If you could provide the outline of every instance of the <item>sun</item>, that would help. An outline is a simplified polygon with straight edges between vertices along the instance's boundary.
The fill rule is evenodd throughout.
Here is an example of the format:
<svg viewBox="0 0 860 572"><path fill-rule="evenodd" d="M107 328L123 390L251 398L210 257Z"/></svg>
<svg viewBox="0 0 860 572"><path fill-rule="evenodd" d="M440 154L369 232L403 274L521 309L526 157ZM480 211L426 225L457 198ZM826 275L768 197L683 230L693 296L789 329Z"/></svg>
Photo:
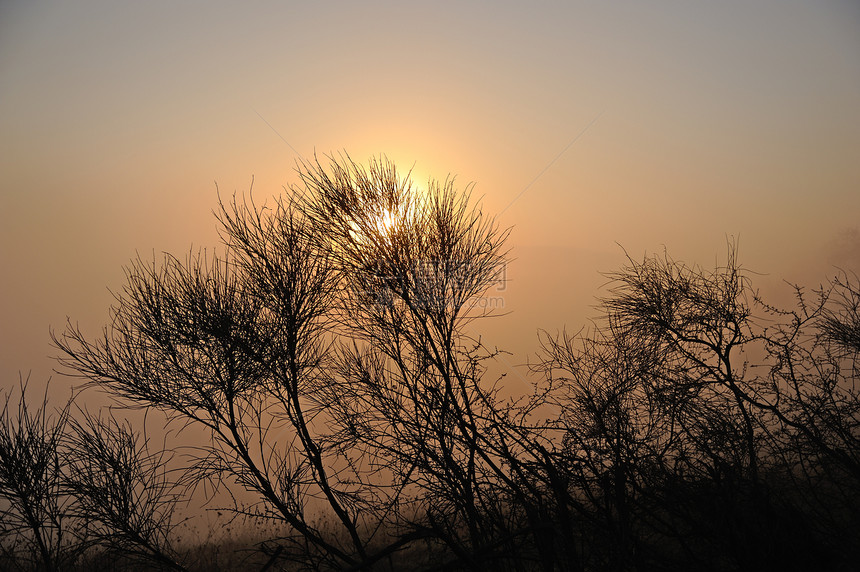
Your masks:
<svg viewBox="0 0 860 572"><path fill-rule="evenodd" d="M421 226L422 213L425 209L426 199L424 187L415 183L410 175L404 180L397 180L397 188L380 188L378 194L372 192L350 213L349 228L349 239L358 247L383 247L388 248L401 241L404 235L413 232Z"/></svg>
<svg viewBox="0 0 860 572"><path fill-rule="evenodd" d="M352 239L357 243L369 246L390 241L400 222L400 214L394 209L385 209L377 213L372 212L364 213L363 217L352 220L349 224L350 228L349 233Z"/></svg>
<svg viewBox="0 0 860 572"><path fill-rule="evenodd" d="M389 237L396 227L398 220L397 214L392 210L386 210L376 219L376 229L379 235L383 237Z"/></svg>

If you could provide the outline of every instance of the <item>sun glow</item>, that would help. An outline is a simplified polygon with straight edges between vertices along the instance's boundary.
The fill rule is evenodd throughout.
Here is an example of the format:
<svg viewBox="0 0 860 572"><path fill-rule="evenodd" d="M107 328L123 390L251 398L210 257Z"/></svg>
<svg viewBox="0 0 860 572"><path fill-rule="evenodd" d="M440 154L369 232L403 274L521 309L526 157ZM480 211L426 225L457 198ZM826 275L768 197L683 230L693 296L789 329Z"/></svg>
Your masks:
<svg viewBox="0 0 860 572"><path fill-rule="evenodd" d="M387 237L391 234L397 224L397 214L391 210L386 210L377 218L376 225L376 229L380 236Z"/></svg>
<svg viewBox="0 0 860 572"><path fill-rule="evenodd" d="M367 213L366 217L359 220L354 220L350 222L350 235L354 241L367 245L389 241L399 224L402 224L401 217L401 213L391 209L387 209L379 213Z"/></svg>
<svg viewBox="0 0 860 572"><path fill-rule="evenodd" d="M354 241L367 245L389 243L393 240L393 236L403 229L416 223L416 215L419 208L414 201L410 200L404 204L392 207L369 209L359 217L350 222L350 235Z"/></svg>
<svg viewBox="0 0 860 572"><path fill-rule="evenodd" d="M416 184L411 170L403 179L393 173L383 173L376 175L384 179L370 182L375 188L362 192L361 203L357 204L350 213L349 228L349 238L354 244L365 247L388 247L399 241L396 237L422 226L420 221L427 206L427 192L424 188L430 186L430 181L424 185Z"/></svg>

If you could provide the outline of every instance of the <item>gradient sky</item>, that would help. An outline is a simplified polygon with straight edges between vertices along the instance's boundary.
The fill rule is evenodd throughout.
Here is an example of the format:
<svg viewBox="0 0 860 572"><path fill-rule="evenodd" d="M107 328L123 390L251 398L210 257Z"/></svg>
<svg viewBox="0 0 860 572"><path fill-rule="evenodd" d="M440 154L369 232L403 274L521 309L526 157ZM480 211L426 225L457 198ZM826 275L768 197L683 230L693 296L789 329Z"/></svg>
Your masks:
<svg viewBox="0 0 860 572"><path fill-rule="evenodd" d="M837 265L860 272L860 9L855 1L587 2L222 2L4 1L0 6L0 325L0 386L13 386L20 370L40 383L53 373L48 327L62 329L67 315L92 334L107 321L111 294L123 286L123 267L133 256L216 246L216 181L223 194L248 190L252 177L257 198L273 195L296 181L294 166L298 158L345 150L358 162L383 152L419 177L457 175L459 183L475 182L485 210L513 229L507 288L500 295L509 314L488 326L485 342L513 351L512 362L521 364L536 347L536 329L579 329L591 315L605 273L624 263L623 247L635 258L667 249L676 258L710 267L725 253L727 237L739 237L741 261L763 287L778 289L782 278L814 284Z"/></svg>

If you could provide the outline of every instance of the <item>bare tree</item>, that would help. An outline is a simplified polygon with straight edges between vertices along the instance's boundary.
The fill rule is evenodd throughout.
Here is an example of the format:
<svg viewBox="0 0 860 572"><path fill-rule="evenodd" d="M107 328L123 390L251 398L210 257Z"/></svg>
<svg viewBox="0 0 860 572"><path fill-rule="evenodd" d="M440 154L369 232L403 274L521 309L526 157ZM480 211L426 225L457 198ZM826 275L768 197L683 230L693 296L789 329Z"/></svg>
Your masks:
<svg viewBox="0 0 860 572"><path fill-rule="evenodd" d="M253 261L195 255L183 263L169 256L161 267L136 261L128 271L128 284L119 299L111 325L100 341L90 342L74 327L54 341L66 353L65 365L134 404L158 407L177 421L193 423L208 429L212 441L201 449L198 477L230 482L257 494L262 505L241 510L253 515L283 519L299 533L298 544L308 543L341 563L355 562L345 549L311 525L304 509L314 486L325 489L327 484L313 440L308 437L302 393L316 366L314 336L321 326L315 323L326 290L317 288L313 254L290 221L291 210L279 210L285 218L272 223L281 226L274 249L281 258L267 269L281 274L255 282L245 272Z"/></svg>
<svg viewBox="0 0 860 572"><path fill-rule="evenodd" d="M364 510L376 514L387 532L400 528L439 539L456 560L475 569L499 565L498 558L536 559L551 569L556 550L552 545L555 505L546 501L550 481L546 465L552 446L542 432L528 424L530 406L507 403L499 397L497 382L485 379L485 362L496 355L472 336L474 322L491 314L480 299L499 280L507 255L504 245L508 234L469 202L469 193L457 190L452 179L417 190L408 178L400 178L391 163L377 160L364 169L348 160L325 169L317 162L304 169L305 209L317 227L323 229L342 294L338 299L337 318L348 340L340 346L326 386L327 409L340 431L331 437L346 456L370 503Z"/></svg>
<svg viewBox="0 0 860 572"><path fill-rule="evenodd" d="M104 417L81 412L78 418L70 418L62 452L66 467L65 488L74 499L69 512L87 526L91 544L116 559L146 561L160 568L182 571L186 569L172 546L177 505L184 499L177 489L178 483L168 468L169 454L164 446L151 451L149 440L144 433L135 432L128 422L120 422L112 416Z"/></svg>
<svg viewBox="0 0 860 572"><path fill-rule="evenodd" d="M419 195L388 161L373 161L368 172L348 158L330 165L306 164L301 171L304 186L269 208L233 201L219 210L227 256L199 254L182 261L168 255L161 265L136 260L127 271L128 284L118 297L112 321L99 340L90 341L74 326L55 338L65 366L132 404L158 407L175 420L206 427L212 438L198 464L200 476L256 493L260 504L235 510L286 522L296 534L283 539L285 558L294 556L317 566L366 568L422 537L442 536L451 548L477 550L489 542L482 516L500 478L512 482L488 434L504 435L504 412L495 406L493 385L481 385L481 347L466 338L463 327L477 316L468 305L494 282L504 258L502 234L448 182ZM313 524L323 506L337 527L326 531ZM422 511L421 525L404 526L404 501L412 512ZM393 488L375 477L400 475ZM471 544L452 539L466 527ZM396 387L377 376L396 372ZM368 463L386 467L384 471L367 471ZM390 399L410 401L393 410ZM381 367L370 378L368 369L375 361ZM371 456L356 455L362 443ZM351 385L357 375L369 383Z"/></svg>
<svg viewBox="0 0 860 572"><path fill-rule="evenodd" d="M816 559L838 565L833 537L856 550L850 538L860 521L860 400L856 390L857 281L844 274L810 297L798 288L797 308L782 311L761 301L730 244L726 262L710 271L662 256L630 262L614 274L596 327L576 335L544 336L535 393L519 399L503 397L501 382L486 375L499 350L483 347L478 321L493 314L481 299L500 278L508 235L450 179L420 187L384 158L361 166L345 156L299 165L300 184L269 206L234 197L217 210L224 252L132 262L108 327L93 341L72 325L54 339L66 368L134 407L157 407L175 424L203 429L208 439L192 448L188 471L180 478L167 469L173 462L126 422L90 415L61 423L67 432L64 491L76 499L70 513L97 544L168 568L183 569L170 535L181 486L206 480L233 498L234 515L265 521L283 530L260 544L270 567L289 560L307 569L437 568L574 570L705 569L808 565Z"/></svg>
<svg viewBox="0 0 860 572"><path fill-rule="evenodd" d="M820 293L828 303L823 306L819 324L822 334L829 340L841 346L849 353L855 354L860 352L860 283L857 276L842 272L831 280L827 288Z"/></svg>
<svg viewBox="0 0 860 572"><path fill-rule="evenodd" d="M684 265L666 256L634 261L611 277L609 295L600 302L605 314L596 329L576 337L547 338L537 370L544 374L552 388L546 396L559 407L573 487L587 519L586 533L602 567L625 570L656 565L691 565L708 570L779 565L790 568L833 559L838 537L846 548L857 544L846 540L845 530L857 530L851 521L858 497L856 471L858 395L854 389L856 354L846 342L852 330L851 282L838 281L819 291L811 304L799 289L797 309L785 311L764 304L752 288L730 245L726 263L710 271Z"/></svg>
<svg viewBox="0 0 860 572"><path fill-rule="evenodd" d="M86 531L70 513L72 498L65 489L64 471L66 460L60 452L68 422L70 404L54 412L49 406L46 393L35 409L28 405L26 396L27 382L22 378L19 385L19 394L16 402L11 391L6 393L0 413L0 528L0 542L8 562L41 570L61 570L75 563L85 545Z"/></svg>

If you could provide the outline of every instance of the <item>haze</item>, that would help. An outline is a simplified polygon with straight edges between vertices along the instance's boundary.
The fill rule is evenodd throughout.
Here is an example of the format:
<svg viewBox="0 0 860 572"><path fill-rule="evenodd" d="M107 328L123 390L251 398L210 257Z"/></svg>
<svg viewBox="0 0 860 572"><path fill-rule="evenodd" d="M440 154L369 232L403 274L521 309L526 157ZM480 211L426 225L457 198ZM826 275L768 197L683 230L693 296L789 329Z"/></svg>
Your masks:
<svg viewBox="0 0 860 572"><path fill-rule="evenodd" d="M620 2L244 3L4 2L0 8L0 259L2 274L0 364L5 388L15 384L21 371L40 384L52 374L49 326L62 331L67 315L91 334L108 321L112 294L123 286L122 266L134 257L216 246L216 182L223 196L251 188L259 202L296 182L295 160L345 150L358 162L384 153L422 182L454 173L463 186L472 181L487 213L500 213L499 224L513 227L508 283L500 292L507 314L488 325L484 342L512 351L511 364L522 363L536 348L536 330L578 329L585 324L604 277L624 263L624 248L634 258L666 248L674 258L711 267L725 252L727 239L737 238L743 266L760 273L757 284L778 292L783 279L814 285L837 267L860 272L860 7L847 1Z"/></svg>

